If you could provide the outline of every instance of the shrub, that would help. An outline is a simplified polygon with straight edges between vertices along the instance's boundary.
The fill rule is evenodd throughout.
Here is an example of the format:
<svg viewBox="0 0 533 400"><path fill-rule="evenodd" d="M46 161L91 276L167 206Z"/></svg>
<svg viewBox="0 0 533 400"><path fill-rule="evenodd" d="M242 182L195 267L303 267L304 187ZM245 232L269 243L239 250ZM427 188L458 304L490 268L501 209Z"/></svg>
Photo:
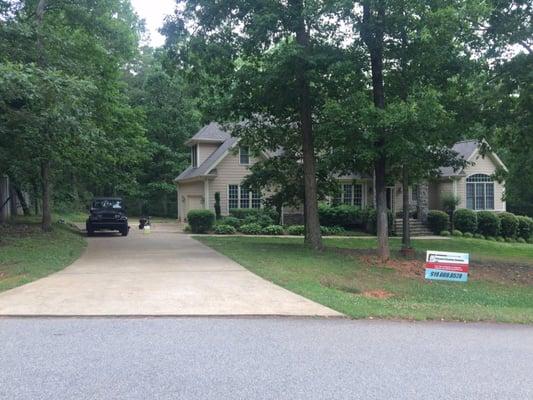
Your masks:
<svg viewBox="0 0 533 400"><path fill-rule="evenodd" d="M517 216L518 221L517 236L526 240L530 238L533 234L533 219L529 217L525 216Z"/></svg>
<svg viewBox="0 0 533 400"><path fill-rule="evenodd" d="M475 233L477 229L477 216L475 211L468 209L460 209L455 211L453 215L454 228L463 232Z"/></svg>
<svg viewBox="0 0 533 400"><path fill-rule="evenodd" d="M274 224L274 220L268 215L265 213L260 213L253 215L254 214L249 215L243 220L243 224L258 224L262 227L265 227Z"/></svg>
<svg viewBox="0 0 533 400"><path fill-rule="evenodd" d="M261 234L268 235L282 235L284 234L284 230L282 226L278 225L268 225L270 226L263 227L261 231Z"/></svg>
<svg viewBox="0 0 533 400"><path fill-rule="evenodd" d="M487 238L483 235L479 233L477 233L473 235L474 238L479 239L485 239Z"/></svg>
<svg viewBox="0 0 533 400"><path fill-rule="evenodd" d="M488 236L487 235L486 240L492 241L496 241L496 238L492 236Z"/></svg>
<svg viewBox="0 0 533 400"><path fill-rule="evenodd" d="M191 228L190 225L186 224L188 225L185 225L184 230L184 232L191 232Z"/></svg>
<svg viewBox="0 0 533 400"><path fill-rule="evenodd" d="M512 237L505 237L504 241L510 243L514 243L517 241Z"/></svg>
<svg viewBox="0 0 533 400"><path fill-rule="evenodd" d="M370 208L364 209L363 218L364 225L366 232L373 234L377 234L377 228L376 223L377 217L377 213L376 209ZM387 213L388 221L389 235L393 232L394 227L393 222L393 215L390 209Z"/></svg>
<svg viewBox="0 0 533 400"><path fill-rule="evenodd" d="M496 214L492 212L488 211L481 211L477 213L478 227L477 231L484 235L489 236L498 236L500 229L500 220Z"/></svg>
<svg viewBox="0 0 533 400"><path fill-rule="evenodd" d="M518 221L517 217L513 214L508 212L503 212L498 214L500 221L501 225L500 232L501 236L506 237L512 237L516 236L518 228Z"/></svg>
<svg viewBox="0 0 533 400"><path fill-rule="evenodd" d="M432 210L428 212L427 221L429 227L431 231L435 234L437 234L443 231L448 229L449 221L449 217L445 212L438 210Z"/></svg>
<svg viewBox="0 0 533 400"><path fill-rule="evenodd" d="M449 218L449 220L453 222L453 216L460 202L460 198L450 193L448 193L443 195L442 202L442 207L444 211L448 214ZM456 228L452 224L452 229Z"/></svg>
<svg viewBox="0 0 533 400"><path fill-rule="evenodd" d="M464 236L463 235L462 231L456 229L451 232L452 236L460 237Z"/></svg>
<svg viewBox="0 0 533 400"><path fill-rule="evenodd" d="M190 210L187 215L187 219L193 233L204 233L212 229L215 219L215 215L212 211L208 210Z"/></svg>
<svg viewBox="0 0 533 400"><path fill-rule="evenodd" d="M215 234L235 234L236 232L236 228L230 225L220 224L214 226L213 230Z"/></svg>
<svg viewBox="0 0 533 400"><path fill-rule="evenodd" d="M520 236L517 240L518 243L527 243L525 239L521 237Z"/></svg>
<svg viewBox="0 0 533 400"><path fill-rule="evenodd" d="M322 226L320 227L321 231L321 234L325 236L340 235L341 235L345 233L345 229L343 227L337 226L328 227L326 226Z"/></svg>
<svg viewBox="0 0 533 400"><path fill-rule="evenodd" d="M440 233L440 236L450 236L450 231L446 230L442 230Z"/></svg>
<svg viewBox="0 0 533 400"><path fill-rule="evenodd" d="M345 205L332 206L325 204L319 204L319 214L320 224L323 226L340 226L348 229L359 228L363 228L363 210L355 206Z"/></svg>
<svg viewBox="0 0 533 400"><path fill-rule="evenodd" d="M230 216L243 220L250 216L266 215L273 220L277 220L278 216L275 210L268 208L255 209L254 207L249 209L230 209L229 212Z"/></svg>
<svg viewBox="0 0 533 400"><path fill-rule="evenodd" d="M244 234L255 235L257 235L261 233L262 229L261 225L260 225L256 223L252 223L248 224L245 224L240 226L239 231Z"/></svg>
<svg viewBox="0 0 533 400"><path fill-rule="evenodd" d="M497 236L496 239L496 241L501 242L505 242L505 239L501 236Z"/></svg>
<svg viewBox="0 0 533 400"><path fill-rule="evenodd" d="M472 238L475 236L472 234L473 233L467 232L463 234L463 237L468 238Z"/></svg>
<svg viewBox="0 0 533 400"><path fill-rule="evenodd" d="M287 233L290 235L304 235L305 233L305 226L303 225L292 225L287 228Z"/></svg>
<svg viewBox="0 0 533 400"><path fill-rule="evenodd" d="M229 217L225 217L221 220L221 224L226 225L233 226L231 227L237 228L241 225L243 221L237 218L230 216Z"/></svg>

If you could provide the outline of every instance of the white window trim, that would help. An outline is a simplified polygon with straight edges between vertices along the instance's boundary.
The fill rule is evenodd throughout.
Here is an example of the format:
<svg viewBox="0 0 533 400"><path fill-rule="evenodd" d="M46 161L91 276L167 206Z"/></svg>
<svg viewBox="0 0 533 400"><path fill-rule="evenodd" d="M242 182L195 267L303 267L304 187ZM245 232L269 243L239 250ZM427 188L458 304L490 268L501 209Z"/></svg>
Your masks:
<svg viewBox="0 0 533 400"><path fill-rule="evenodd" d="M239 163L240 165L244 165L249 166L251 164L250 161L250 150L249 146L239 146ZM241 151L242 147L248 147L248 163L242 163L241 160Z"/></svg>
<svg viewBox="0 0 533 400"><path fill-rule="evenodd" d="M344 204L344 185L352 185L352 197L350 206L355 206L355 185L361 185L361 204L360 208L362 209L366 207L367 203L367 197L366 193L367 189L367 184L364 182L342 181L338 181L341 188L341 194L340 198L341 202L340 204ZM332 201L336 200L334 196L331 200Z"/></svg>
<svg viewBox="0 0 533 400"><path fill-rule="evenodd" d="M465 188L464 186L465 194L465 208L475 211L496 211L496 186L493 178L492 181L482 182L468 182L469 178L475 175L483 175L491 177L491 175L481 172L475 172L465 177ZM476 207L476 183L481 183L485 184L484 193L484 198L485 208L481 209ZM493 184L493 192L492 196L493 196L492 202L493 204L493 208L487 208L486 205L487 203L486 184ZM468 189L467 191L468 184L473 184L474 186L473 208L468 208Z"/></svg>
<svg viewBox="0 0 533 400"><path fill-rule="evenodd" d="M241 205L241 185L239 184L228 184L227 187L227 213L229 214L230 209L229 204L230 200L229 193L229 187L232 186L237 186L237 202L238 206L237 209L254 209L252 206L253 191L248 191L249 195L248 202L250 207L246 208L242 208ZM263 208L263 197L261 191L260 193L260 205L259 209Z"/></svg>

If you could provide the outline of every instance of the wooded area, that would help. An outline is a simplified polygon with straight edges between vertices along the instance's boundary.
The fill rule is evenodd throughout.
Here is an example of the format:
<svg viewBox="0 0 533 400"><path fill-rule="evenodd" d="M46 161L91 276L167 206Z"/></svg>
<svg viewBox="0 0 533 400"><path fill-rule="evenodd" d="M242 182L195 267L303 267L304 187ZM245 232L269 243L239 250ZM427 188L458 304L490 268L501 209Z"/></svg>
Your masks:
<svg viewBox="0 0 533 400"><path fill-rule="evenodd" d="M389 181L402 181L406 187L436 173L438 167L459 163L447 148L462 138L486 138L510 169L497 174L506 181L507 210L533 216L533 62L532 1L523 0L451 0L279 1L203 0L177 1L177 12L169 17L161 31L166 37L165 46L156 49L140 46L144 26L127 0L19 0L0 0L0 172L7 174L20 193L31 193L32 209L43 215L43 229L50 229L51 209L81 209L92 195L123 195L134 211L170 216L176 212L174 179L190 160L184 143L201 124L211 121L237 123L233 132L254 151L284 149L284 153L254 166L249 185L281 187L271 204L304 202L307 243L317 250L322 247L317 210L318 202L332 191L331 173L364 172L375 175L380 256L388 258L386 187Z"/></svg>

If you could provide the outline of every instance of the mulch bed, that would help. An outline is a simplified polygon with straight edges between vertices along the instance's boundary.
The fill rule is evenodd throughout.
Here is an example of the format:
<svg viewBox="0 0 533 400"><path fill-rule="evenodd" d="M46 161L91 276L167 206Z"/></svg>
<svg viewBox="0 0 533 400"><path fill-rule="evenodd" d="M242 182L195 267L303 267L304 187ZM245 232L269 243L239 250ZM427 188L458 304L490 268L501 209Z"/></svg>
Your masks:
<svg viewBox="0 0 533 400"><path fill-rule="evenodd" d="M489 281L500 284L511 284L533 286L533 267L516 263L500 262L476 262L470 262L469 279L476 280ZM394 254L392 259L383 264L375 254L375 250L369 249L360 249L328 248L338 253L349 255L359 260L365 265L369 267L384 267L393 269L403 276L425 281L424 275L425 263L423 259L423 254L419 254L413 258L406 258L399 254Z"/></svg>

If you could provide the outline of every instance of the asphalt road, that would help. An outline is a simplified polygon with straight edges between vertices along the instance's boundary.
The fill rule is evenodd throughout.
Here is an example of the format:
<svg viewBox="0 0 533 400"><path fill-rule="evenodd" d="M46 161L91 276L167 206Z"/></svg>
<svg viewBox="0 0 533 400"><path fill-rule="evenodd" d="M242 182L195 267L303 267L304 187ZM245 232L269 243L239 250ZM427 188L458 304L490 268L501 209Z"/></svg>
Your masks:
<svg viewBox="0 0 533 400"><path fill-rule="evenodd" d="M237 318L39 319L8 319L0 319L0 399L7 399L266 399L514 399L533 399L533 327L484 324L426 323L279 318Z"/></svg>

